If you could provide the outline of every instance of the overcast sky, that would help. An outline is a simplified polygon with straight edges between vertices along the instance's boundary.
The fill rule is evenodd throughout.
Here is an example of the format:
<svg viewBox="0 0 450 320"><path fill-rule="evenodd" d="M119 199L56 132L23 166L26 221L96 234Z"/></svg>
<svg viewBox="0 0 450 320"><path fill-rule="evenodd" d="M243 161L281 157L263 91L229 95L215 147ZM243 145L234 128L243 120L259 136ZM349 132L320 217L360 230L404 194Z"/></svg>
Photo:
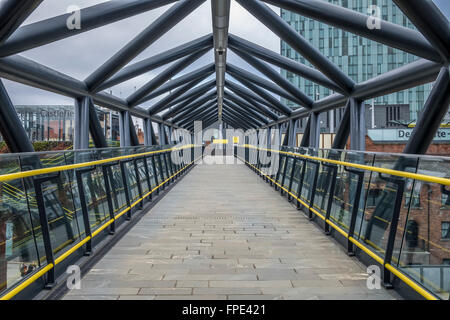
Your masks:
<svg viewBox="0 0 450 320"><path fill-rule="evenodd" d="M88 32L21 53L24 56L78 79L83 80L172 5L168 5ZM133 60L131 64L212 32L211 12L210 1L208 0ZM280 39L270 31L237 3L232 0L230 28L230 32L279 53L280 47ZM73 99L43 91L5 80L4 82L14 104L73 104ZM104 2L104 0L45 0L23 24L27 24L65 13L69 6L75 4L82 8ZM157 74L168 67L164 66L112 88L113 94L125 98L138 88L150 80ZM191 71L214 61L213 52L210 51L197 61L182 71L180 75ZM227 61L260 74L230 52ZM448 18L450 15L450 0L434 0ZM155 101L150 101L143 106L149 106ZM280 8L271 7L278 13Z"/></svg>

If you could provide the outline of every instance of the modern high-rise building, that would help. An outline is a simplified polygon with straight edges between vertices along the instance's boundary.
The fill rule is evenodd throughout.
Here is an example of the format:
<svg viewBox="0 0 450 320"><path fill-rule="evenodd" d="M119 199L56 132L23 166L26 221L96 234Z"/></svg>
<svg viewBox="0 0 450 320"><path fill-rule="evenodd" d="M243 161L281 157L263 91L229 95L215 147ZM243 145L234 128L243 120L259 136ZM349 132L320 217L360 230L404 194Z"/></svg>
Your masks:
<svg viewBox="0 0 450 320"><path fill-rule="evenodd" d="M282 9L281 17L304 37L308 41L332 61L356 82L362 82L412 62L419 58L413 55L367 39L325 24ZM374 105L383 108L383 116L385 116L385 127L392 127L399 122L405 123L416 121L431 90L432 84L430 83L406 90L364 102L368 105ZM390 0L322 0L365 14L378 13L381 19L413 29L415 28L396 5ZM282 74L302 91L314 100L320 99L332 93L329 89L315 84L288 71L282 70ZM284 42L281 41L281 54L311 67L310 63ZM329 122L328 116L324 116L323 127L329 127L325 123ZM283 98L283 102L294 108L293 103ZM335 122L339 121L339 115L334 114ZM409 113L404 111L405 105L409 107ZM373 6L377 6L377 11L372 11ZM369 129L372 124L368 123Z"/></svg>

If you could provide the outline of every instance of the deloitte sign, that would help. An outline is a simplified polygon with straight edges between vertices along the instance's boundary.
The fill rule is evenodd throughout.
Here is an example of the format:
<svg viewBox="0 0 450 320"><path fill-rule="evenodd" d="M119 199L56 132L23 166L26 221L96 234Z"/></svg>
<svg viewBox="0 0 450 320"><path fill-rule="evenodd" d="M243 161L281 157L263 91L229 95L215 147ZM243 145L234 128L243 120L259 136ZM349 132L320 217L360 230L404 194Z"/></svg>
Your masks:
<svg viewBox="0 0 450 320"><path fill-rule="evenodd" d="M368 129L368 135L371 140L375 142L404 142L408 141L412 133L413 129L406 128L404 129ZM440 128L435 135L433 141L439 142L450 142L450 128Z"/></svg>

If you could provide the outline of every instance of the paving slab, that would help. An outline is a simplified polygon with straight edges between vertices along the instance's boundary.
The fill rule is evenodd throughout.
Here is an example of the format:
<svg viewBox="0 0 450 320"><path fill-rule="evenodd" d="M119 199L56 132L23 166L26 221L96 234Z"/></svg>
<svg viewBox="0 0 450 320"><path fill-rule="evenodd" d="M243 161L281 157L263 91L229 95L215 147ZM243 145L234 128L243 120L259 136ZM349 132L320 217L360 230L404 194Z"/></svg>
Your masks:
<svg viewBox="0 0 450 320"><path fill-rule="evenodd" d="M82 279L80 290L70 290L63 299L138 299L142 300L179 299L203 300L208 299L232 300L239 299L399 299L395 292L383 289L369 290L365 284L368 275L364 266L356 258L347 256L343 247L327 236L299 210L244 165L198 164L125 235Z"/></svg>

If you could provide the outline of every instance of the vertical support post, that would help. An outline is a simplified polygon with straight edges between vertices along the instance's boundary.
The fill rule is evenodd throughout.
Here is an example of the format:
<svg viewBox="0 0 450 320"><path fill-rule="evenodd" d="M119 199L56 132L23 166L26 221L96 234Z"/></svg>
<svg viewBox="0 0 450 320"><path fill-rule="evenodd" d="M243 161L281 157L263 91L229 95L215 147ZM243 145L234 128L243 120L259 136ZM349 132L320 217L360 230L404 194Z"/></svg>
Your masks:
<svg viewBox="0 0 450 320"><path fill-rule="evenodd" d="M365 108L363 102L350 97L349 101L350 109L350 138L351 150L365 151L366 120L365 119Z"/></svg>
<svg viewBox="0 0 450 320"><path fill-rule="evenodd" d="M120 147L127 147L131 145L130 136L130 129L129 112L127 111L121 111L119 114L119 125L120 143Z"/></svg>
<svg viewBox="0 0 450 320"><path fill-rule="evenodd" d="M26 152L33 152L34 149L26 132L18 116L6 90L1 80L0 81L0 132L5 141L8 146L9 150L13 153Z"/></svg>
<svg viewBox="0 0 450 320"><path fill-rule="evenodd" d="M346 105L344 113L340 121L340 123L332 144L332 149L345 149L350 132L350 101L347 101L347 105Z"/></svg>
<svg viewBox="0 0 450 320"><path fill-rule="evenodd" d="M166 144L167 144L166 141L164 125L163 123L159 123L159 129L158 127L159 135L159 145L162 146Z"/></svg>
<svg viewBox="0 0 450 320"><path fill-rule="evenodd" d="M91 134L94 144L96 148L107 148L108 146L105 136L106 129L107 125L106 124L106 119L105 122L105 126L104 130L102 130L92 98L88 97L87 98L88 107L89 113L89 130Z"/></svg>
<svg viewBox="0 0 450 320"><path fill-rule="evenodd" d="M312 148L319 148L320 142L320 120L319 122L320 115L319 113L311 112L309 122L310 127L309 134L309 147Z"/></svg>
<svg viewBox="0 0 450 320"><path fill-rule="evenodd" d="M309 116L307 122L302 138L300 145L302 147L308 147L309 143L310 132L311 122L311 116Z"/></svg>
<svg viewBox="0 0 450 320"><path fill-rule="evenodd" d="M89 149L89 108L90 102L89 97L82 97L75 100L75 121L74 148L75 150L80 149Z"/></svg>

